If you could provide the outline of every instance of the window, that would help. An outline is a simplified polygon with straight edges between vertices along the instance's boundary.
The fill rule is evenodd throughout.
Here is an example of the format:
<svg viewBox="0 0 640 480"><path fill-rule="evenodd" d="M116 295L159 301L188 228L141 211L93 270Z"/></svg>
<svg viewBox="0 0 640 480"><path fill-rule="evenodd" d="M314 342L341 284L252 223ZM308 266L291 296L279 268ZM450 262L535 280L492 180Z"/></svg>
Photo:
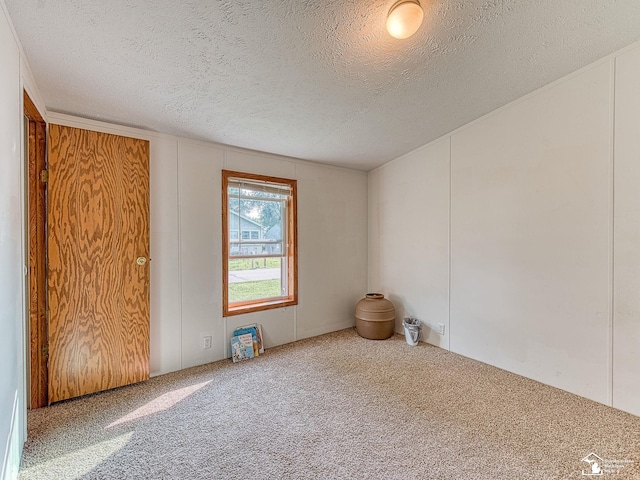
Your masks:
<svg viewBox="0 0 640 480"><path fill-rule="evenodd" d="M293 180L222 170L223 211L223 315L228 316L297 304L297 252L296 181Z"/></svg>

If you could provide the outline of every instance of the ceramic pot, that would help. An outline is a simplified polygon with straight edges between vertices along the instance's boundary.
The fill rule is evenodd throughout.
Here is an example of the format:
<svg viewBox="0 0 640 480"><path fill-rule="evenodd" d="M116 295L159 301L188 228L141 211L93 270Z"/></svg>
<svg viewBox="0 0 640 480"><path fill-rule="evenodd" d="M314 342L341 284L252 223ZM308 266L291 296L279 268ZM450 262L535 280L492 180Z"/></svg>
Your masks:
<svg viewBox="0 0 640 480"><path fill-rule="evenodd" d="M385 299L383 294L377 293L367 293L364 298L360 300L356 306L355 314L356 322L356 330L359 335L364 338L378 340L388 338L393 335L395 319L395 310L393 304L389 300Z"/></svg>

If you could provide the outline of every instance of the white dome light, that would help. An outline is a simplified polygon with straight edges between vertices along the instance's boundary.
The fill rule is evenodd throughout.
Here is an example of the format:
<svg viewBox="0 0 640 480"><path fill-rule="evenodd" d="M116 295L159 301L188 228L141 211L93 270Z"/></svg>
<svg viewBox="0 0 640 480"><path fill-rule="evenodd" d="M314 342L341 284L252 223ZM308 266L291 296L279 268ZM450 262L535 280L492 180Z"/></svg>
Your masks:
<svg viewBox="0 0 640 480"><path fill-rule="evenodd" d="M405 39L413 35L419 28L422 22L424 14L419 1L415 0L401 0L393 6L389 12L386 27L390 35L398 39Z"/></svg>

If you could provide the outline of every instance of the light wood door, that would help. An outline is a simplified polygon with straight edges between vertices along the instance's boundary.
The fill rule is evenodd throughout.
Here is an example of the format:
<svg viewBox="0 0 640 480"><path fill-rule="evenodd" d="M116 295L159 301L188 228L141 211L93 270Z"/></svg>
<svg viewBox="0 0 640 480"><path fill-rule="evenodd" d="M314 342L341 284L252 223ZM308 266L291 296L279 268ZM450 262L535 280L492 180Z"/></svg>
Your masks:
<svg viewBox="0 0 640 480"><path fill-rule="evenodd" d="M48 267L49 329L49 401L53 402L142 381L149 378L149 160L149 142L141 140L50 124L49 141Z"/></svg>

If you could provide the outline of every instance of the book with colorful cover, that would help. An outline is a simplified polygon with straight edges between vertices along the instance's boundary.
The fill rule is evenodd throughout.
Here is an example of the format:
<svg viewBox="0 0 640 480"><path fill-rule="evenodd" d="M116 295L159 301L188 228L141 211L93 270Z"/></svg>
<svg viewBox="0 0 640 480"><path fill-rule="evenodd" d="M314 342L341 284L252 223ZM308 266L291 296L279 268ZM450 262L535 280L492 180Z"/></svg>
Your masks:
<svg viewBox="0 0 640 480"><path fill-rule="evenodd" d="M261 324L254 323L244 326L239 327L235 330L234 335L236 335L238 331L241 331L247 329L255 329L258 349L258 353L260 354L264 353L264 346L262 330Z"/></svg>
<svg viewBox="0 0 640 480"><path fill-rule="evenodd" d="M233 336L237 336L246 335L250 335L252 340L253 346L254 355L256 358L259 354L259 347L257 330L256 326L246 326L244 327L240 327L234 330Z"/></svg>
<svg viewBox="0 0 640 480"><path fill-rule="evenodd" d="M242 334L236 335L239 339L242 344L248 349L249 357L249 358L253 358L255 355L254 351L255 349L255 341L252 334L250 333L246 333Z"/></svg>
<svg viewBox="0 0 640 480"><path fill-rule="evenodd" d="M232 358L234 363L255 357L254 356L253 339L250 333L245 335L233 336L230 341L231 347Z"/></svg>

